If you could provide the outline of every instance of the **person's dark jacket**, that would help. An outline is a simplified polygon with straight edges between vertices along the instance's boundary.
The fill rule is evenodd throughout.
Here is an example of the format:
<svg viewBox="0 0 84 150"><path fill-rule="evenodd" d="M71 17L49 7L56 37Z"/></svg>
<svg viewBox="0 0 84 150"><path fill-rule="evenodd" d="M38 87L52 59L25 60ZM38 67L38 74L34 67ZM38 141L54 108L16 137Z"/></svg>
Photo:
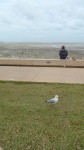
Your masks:
<svg viewBox="0 0 84 150"><path fill-rule="evenodd" d="M66 59L68 55L68 51L64 49L61 49L59 52L60 59Z"/></svg>

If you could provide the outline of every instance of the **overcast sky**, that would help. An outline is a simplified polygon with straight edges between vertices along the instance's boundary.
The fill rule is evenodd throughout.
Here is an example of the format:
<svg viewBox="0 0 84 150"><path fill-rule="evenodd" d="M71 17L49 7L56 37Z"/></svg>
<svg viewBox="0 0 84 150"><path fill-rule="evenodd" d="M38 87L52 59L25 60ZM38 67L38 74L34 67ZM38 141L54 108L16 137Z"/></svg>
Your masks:
<svg viewBox="0 0 84 150"><path fill-rule="evenodd" d="M15 41L13 42L84 42L84 1L82 0L0 0L0 41L8 42L7 41L11 42Z"/></svg>

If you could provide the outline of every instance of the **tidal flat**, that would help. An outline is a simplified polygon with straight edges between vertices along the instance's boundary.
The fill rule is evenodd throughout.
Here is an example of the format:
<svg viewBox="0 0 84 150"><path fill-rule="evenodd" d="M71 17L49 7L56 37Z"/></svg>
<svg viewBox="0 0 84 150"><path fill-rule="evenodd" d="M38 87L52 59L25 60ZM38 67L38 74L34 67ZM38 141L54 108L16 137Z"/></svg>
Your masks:
<svg viewBox="0 0 84 150"><path fill-rule="evenodd" d="M84 59L84 43L31 43L25 42L27 43L20 42L16 43L18 42L13 43L1 42L0 43L0 58L21 58L28 59L26 58L34 59L38 59L36 58L43 59L59 59L59 51L62 45L65 45L66 49L67 49L69 54L68 57L71 58L73 57L77 59Z"/></svg>

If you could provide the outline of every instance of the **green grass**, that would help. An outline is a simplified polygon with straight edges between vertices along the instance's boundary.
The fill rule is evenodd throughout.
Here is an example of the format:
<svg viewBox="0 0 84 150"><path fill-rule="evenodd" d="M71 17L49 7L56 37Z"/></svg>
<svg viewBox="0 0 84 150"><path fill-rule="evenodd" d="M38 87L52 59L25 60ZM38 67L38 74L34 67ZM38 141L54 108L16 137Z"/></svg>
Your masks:
<svg viewBox="0 0 84 150"><path fill-rule="evenodd" d="M5 150L84 150L84 85L78 84L52 84L44 83L10 82L5 82L0 81L0 146ZM59 100L58 102L53 109L50 106L50 104L45 103L45 100L52 98L55 94L59 95Z"/></svg>

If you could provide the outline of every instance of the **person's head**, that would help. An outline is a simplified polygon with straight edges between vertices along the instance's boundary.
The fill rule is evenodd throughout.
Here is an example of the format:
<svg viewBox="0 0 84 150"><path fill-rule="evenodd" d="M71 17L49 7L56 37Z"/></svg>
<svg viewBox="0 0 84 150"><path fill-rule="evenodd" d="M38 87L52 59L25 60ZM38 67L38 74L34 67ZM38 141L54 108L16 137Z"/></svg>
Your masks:
<svg viewBox="0 0 84 150"><path fill-rule="evenodd" d="M65 49L65 46L60 47L63 49Z"/></svg>

